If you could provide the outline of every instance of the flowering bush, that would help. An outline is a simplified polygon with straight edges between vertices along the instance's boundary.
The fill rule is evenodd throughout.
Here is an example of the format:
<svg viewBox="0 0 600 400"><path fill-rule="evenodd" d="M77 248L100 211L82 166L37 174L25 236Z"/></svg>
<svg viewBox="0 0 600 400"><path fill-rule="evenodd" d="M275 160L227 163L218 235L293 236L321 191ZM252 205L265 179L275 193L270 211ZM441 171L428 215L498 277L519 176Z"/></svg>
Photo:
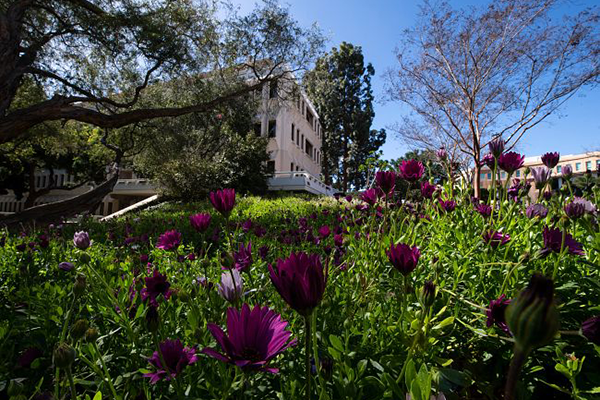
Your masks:
<svg viewBox="0 0 600 400"><path fill-rule="evenodd" d="M502 398L508 376L517 376L523 383L515 386L525 398L556 398L558 390L586 398L600 383L600 358L594 346L599 342L600 310L600 232L597 219L599 189L589 198L574 198L566 189L534 203L519 190L518 203L499 194L497 201L473 199L467 189L420 182L423 166L408 162L398 174L379 174L377 189L338 199L288 195L273 199L235 196L231 191L215 192L209 203L167 204L114 221L55 225L35 231L0 232L0 355L0 385L29 398L64 398L72 389L81 400L101 392L104 398L160 399L199 398L301 398L307 395L331 399L434 398L463 399ZM396 198L393 178L411 180L411 201ZM508 374L516 340L523 366L527 372ZM510 172L523 159L519 155L498 156L500 165Z"/></svg>

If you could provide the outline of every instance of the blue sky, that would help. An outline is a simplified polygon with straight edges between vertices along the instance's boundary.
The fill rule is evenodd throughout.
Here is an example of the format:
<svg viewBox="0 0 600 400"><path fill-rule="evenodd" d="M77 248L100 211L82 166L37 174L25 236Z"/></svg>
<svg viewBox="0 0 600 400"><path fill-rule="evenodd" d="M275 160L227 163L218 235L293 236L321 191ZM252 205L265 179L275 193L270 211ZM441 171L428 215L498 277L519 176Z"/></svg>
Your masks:
<svg viewBox="0 0 600 400"><path fill-rule="evenodd" d="M327 50L345 41L362 47L365 60L372 63L376 71L376 75L372 81L375 97L378 101L375 106L376 113L373 128L387 128L397 122L407 110L398 103L381 103L384 96L384 72L395 65L394 49L399 43L404 30L414 25L421 0L301 0L281 1L289 6L293 15L304 27L316 22L329 39ZM600 150L600 87L593 90L584 89L571 98L561 110L560 115L553 115L527 133L520 143L519 150L528 156L539 155L548 151L558 151L562 154L571 154L591 150ZM402 155L410 149L388 129L388 138L383 150L385 159L391 159ZM600 0L568 0L557 12L577 10L600 3ZM483 0L449 0L451 4L457 8L488 4ZM232 0L239 5L242 14L251 10L256 2L255 0Z"/></svg>

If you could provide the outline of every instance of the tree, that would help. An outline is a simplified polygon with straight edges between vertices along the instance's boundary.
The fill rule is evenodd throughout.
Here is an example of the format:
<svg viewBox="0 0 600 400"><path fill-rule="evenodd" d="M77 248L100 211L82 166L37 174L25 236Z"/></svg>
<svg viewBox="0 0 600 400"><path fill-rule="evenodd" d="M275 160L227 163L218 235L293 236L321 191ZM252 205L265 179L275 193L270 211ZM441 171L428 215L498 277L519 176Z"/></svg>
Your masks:
<svg viewBox="0 0 600 400"><path fill-rule="evenodd" d="M70 123L61 127L57 122L49 122L32 128L27 137L0 145L0 193L6 194L8 189L12 190L18 201L25 197L24 209L32 207L36 200L54 190L72 190L92 181L99 183L105 179L107 166L112 160L112 152L100 143L102 136L98 129L76 123ZM27 84L21 86L15 104L44 100L43 88L28 79ZM47 177L41 182L36 180L36 171L48 171ZM64 174L59 180L55 170L65 170L73 178L65 180Z"/></svg>
<svg viewBox="0 0 600 400"><path fill-rule="evenodd" d="M371 78L375 72L371 63L365 65L361 47L343 42L338 49L334 47L330 52L317 60L315 68L306 75L305 83L309 96L313 102L321 119L324 133L322 149L322 165L325 182L331 185L335 178L335 186L345 192L352 185L356 188L362 187L367 179L358 167L373 153L377 151L385 142L386 134L385 130L370 130L374 116Z"/></svg>
<svg viewBox="0 0 600 400"><path fill-rule="evenodd" d="M225 187L235 188L239 192L260 194L266 192L268 175L267 163L269 156L267 150L268 138L255 135L253 131L254 120L257 112L257 103L251 95L241 98L225 107L223 106L211 113L194 113L176 119L164 118L139 126L135 141L146 144L133 159L134 168L153 180L165 195L186 199L197 199L206 196L210 191ZM202 90L202 80L185 79L172 81L150 89L153 103L166 105L175 102L192 101L198 89Z"/></svg>
<svg viewBox="0 0 600 400"><path fill-rule="evenodd" d="M393 170L397 172L403 161L408 160L416 160L421 162L425 166L423 180L432 180L434 184L442 185L448 178L448 175L446 169L438 159L434 151L430 150L419 151L419 149L405 153L407 154L389 162ZM409 184L403 179L396 179L396 191L400 198L406 198L406 195L409 189Z"/></svg>
<svg viewBox="0 0 600 400"><path fill-rule="evenodd" d="M267 0L249 15L241 17L230 7L222 8L220 2L209 0L0 0L0 131L0 145L27 136L33 128L52 121L75 121L92 125L105 130L116 129L159 118L174 117L200 112L210 112L267 83L298 73L318 55L323 39L316 29L302 29L291 17L288 10L279 6L275 0ZM143 106L147 87L186 76L199 77L204 81L204 93L196 101L183 104ZM21 87L29 78L44 88L47 99L19 106L15 100ZM107 142L117 152L123 153L115 144Z"/></svg>
<svg viewBox="0 0 600 400"><path fill-rule="evenodd" d="M388 93L390 98L408 105L414 113L404 118L397 128L399 135L413 145L432 149L440 146L453 147L470 157L474 166L473 183L477 197L480 191L480 161L482 150L493 137L503 137L510 149L531 129L557 110L583 86L598 84L600 71L600 19L597 9L588 9L574 16L565 16L561 23L554 23L549 14L560 0L501 0L492 2L485 8L476 8L469 12L453 10L446 2L424 2L417 26L406 32L404 41L397 52L398 67L388 73Z"/></svg>

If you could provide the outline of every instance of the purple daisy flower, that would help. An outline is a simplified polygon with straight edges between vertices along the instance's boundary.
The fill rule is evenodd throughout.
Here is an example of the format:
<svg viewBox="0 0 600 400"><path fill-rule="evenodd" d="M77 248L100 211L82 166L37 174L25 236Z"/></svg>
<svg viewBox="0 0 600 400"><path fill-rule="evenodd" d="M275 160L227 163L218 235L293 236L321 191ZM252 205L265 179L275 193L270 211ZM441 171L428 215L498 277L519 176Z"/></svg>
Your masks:
<svg viewBox="0 0 600 400"><path fill-rule="evenodd" d="M154 269L152 277L148 277L144 278L145 282L145 287L141 291L141 297L143 301L150 299L150 304L157 306L156 300L159 295L163 295L165 299L169 299L172 291L170 289L170 284L167 280L166 276L159 273L158 269Z"/></svg>
<svg viewBox="0 0 600 400"><path fill-rule="evenodd" d="M410 246L404 243L400 243L395 246L392 244L386 253L392 265L405 276L409 275L416 267L420 257L420 250L415 246Z"/></svg>
<svg viewBox="0 0 600 400"><path fill-rule="evenodd" d="M225 217L228 217L235 206L235 189L228 189L218 190L215 192L211 192L209 195L210 200L214 208Z"/></svg>
<svg viewBox="0 0 600 400"><path fill-rule="evenodd" d="M181 243L182 237L181 233L173 229L166 232L159 236L156 246L157 248L165 250L173 250L178 248Z"/></svg>
<svg viewBox="0 0 600 400"><path fill-rule="evenodd" d="M488 231L482 235L484 243L489 244L492 248L496 248L509 242L511 237L507 234L496 231Z"/></svg>
<svg viewBox="0 0 600 400"><path fill-rule="evenodd" d="M285 329L287 325L287 321L282 320L280 315L266 307L261 307L257 305L251 311L247 304L243 304L241 312L233 308L227 309L227 334L216 324L210 323L206 326L221 348L222 353L207 347L202 350L203 353L218 360L235 365L245 371L260 371L276 373L280 370L267 365L271 360L288 348L296 344L296 339L290 340L291 332Z"/></svg>
<svg viewBox="0 0 600 400"><path fill-rule="evenodd" d="M546 226L543 232L544 247L541 252L542 255L546 255L550 252L560 252L563 245L563 232L558 228L550 228ZM572 238L571 234L565 233L564 244L564 248L566 248L570 254L579 255L585 255L581 244Z"/></svg>
<svg viewBox="0 0 600 400"><path fill-rule="evenodd" d="M190 215L189 219L192 226L197 232L203 232L207 229L210 224L211 220L211 215L208 213L200 213L198 214Z"/></svg>
<svg viewBox="0 0 600 400"><path fill-rule="evenodd" d="M501 329L508 334L512 336L509 329L505 319L505 312L511 300L506 298L506 297L503 293L499 298L491 301L489 305L486 313L487 317L486 326L489 328L495 324Z"/></svg>
<svg viewBox="0 0 600 400"><path fill-rule="evenodd" d="M162 379L168 381L176 377L185 367L198 361L195 348L184 347L179 339L175 340L167 339L159 344L161 355L157 350L147 361L156 368L156 372L147 373L142 376L149 378L153 385ZM165 366L161 365L164 358Z"/></svg>
<svg viewBox="0 0 600 400"><path fill-rule="evenodd" d="M523 166L525 157L515 152L508 152L502 154L498 159L498 164L500 168L510 174L511 174Z"/></svg>
<svg viewBox="0 0 600 400"><path fill-rule="evenodd" d="M246 247L243 243L239 243L239 250L233 252L234 267L241 272L245 271L246 269L250 267L253 261L251 249L252 244L250 241Z"/></svg>
<svg viewBox="0 0 600 400"><path fill-rule="evenodd" d="M548 152L550 153L545 153L541 158L542 162L547 168L552 169L557 165L560 159L560 156L558 152Z"/></svg>
<svg viewBox="0 0 600 400"><path fill-rule="evenodd" d="M424 168L423 164L419 161L412 159L414 160L403 160L399 168L400 176L404 179L410 182L415 182L419 180L423 176L424 172Z"/></svg>

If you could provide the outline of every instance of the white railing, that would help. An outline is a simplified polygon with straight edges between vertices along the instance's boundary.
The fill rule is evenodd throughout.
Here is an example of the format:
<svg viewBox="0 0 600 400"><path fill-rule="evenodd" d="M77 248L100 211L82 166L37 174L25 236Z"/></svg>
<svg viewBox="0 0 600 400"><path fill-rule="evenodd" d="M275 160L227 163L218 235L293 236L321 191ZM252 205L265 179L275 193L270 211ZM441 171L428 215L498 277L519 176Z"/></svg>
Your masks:
<svg viewBox="0 0 600 400"><path fill-rule="evenodd" d="M276 190L305 191L317 194L329 195L333 195L334 191L332 187L325 184L319 179L308 172L304 171L281 171L273 174L272 178L269 179L269 190Z"/></svg>

